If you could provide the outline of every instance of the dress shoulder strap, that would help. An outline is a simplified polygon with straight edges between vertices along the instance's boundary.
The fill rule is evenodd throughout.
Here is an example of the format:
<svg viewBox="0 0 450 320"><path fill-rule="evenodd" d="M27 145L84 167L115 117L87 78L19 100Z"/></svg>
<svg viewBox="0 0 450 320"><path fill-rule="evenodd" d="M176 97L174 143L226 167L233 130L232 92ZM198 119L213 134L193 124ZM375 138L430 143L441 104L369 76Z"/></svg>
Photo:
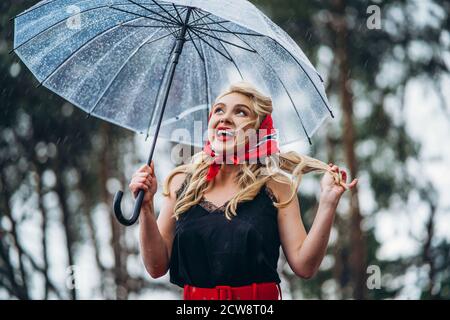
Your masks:
<svg viewBox="0 0 450 320"><path fill-rule="evenodd" d="M268 196L271 200L271 201L275 202L279 202L278 201L274 193L267 185L266 183L263 188L264 188L264 190Z"/></svg>
<svg viewBox="0 0 450 320"><path fill-rule="evenodd" d="M176 192L176 198L179 199L181 195L185 190L190 180L190 176L191 175L187 174L185 179L178 190Z"/></svg>

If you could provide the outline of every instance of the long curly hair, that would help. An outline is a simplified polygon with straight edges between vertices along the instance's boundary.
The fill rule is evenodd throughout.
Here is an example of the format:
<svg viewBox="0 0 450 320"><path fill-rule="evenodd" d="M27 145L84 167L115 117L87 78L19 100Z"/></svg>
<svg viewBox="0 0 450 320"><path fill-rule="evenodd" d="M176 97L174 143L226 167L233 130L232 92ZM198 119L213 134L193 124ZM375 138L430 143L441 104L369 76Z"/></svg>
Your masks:
<svg viewBox="0 0 450 320"><path fill-rule="evenodd" d="M225 208L225 217L230 220L237 215L236 211L238 203L251 200L260 192L261 188L271 179L278 182L290 185L291 193L288 199L283 202L274 201L273 205L277 208L286 207L296 195L303 174L315 171L324 173L329 171L334 178L336 183L346 187L341 178L337 173L331 171L327 164L319 160L292 151L284 153L276 153L264 158L265 163L245 163L239 164L239 171L236 178L239 191L227 204ZM193 206L199 203L204 195L212 186L212 181L206 181L206 175L213 158L204 152L204 150L193 155L189 163L176 167L167 177L163 185L163 195L170 196L169 186L172 179L178 173L186 174L188 183L178 198L174 208L174 217L178 220L179 216ZM242 81L230 85L228 89L221 93L216 99L214 104L224 96L233 93L240 93L250 98L251 102L250 106L257 115L257 119L249 122L254 124L254 130L258 129L265 116L273 112L272 99L260 92L250 83Z"/></svg>

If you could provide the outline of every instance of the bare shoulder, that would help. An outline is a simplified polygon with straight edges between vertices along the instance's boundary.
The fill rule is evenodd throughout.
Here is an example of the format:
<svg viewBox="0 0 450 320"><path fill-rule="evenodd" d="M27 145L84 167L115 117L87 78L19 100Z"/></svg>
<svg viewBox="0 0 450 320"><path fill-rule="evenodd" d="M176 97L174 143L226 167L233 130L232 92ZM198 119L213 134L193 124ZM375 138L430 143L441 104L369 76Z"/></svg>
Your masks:
<svg viewBox="0 0 450 320"><path fill-rule="evenodd" d="M176 198L176 192L180 189L184 182L187 176L187 174L182 172L177 172L172 178L169 184L170 197Z"/></svg>
<svg viewBox="0 0 450 320"><path fill-rule="evenodd" d="M266 183L266 185L275 196L279 203L287 200L291 194L292 193L292 189L290 185L286 183L279 182L275 180L272 178L273 179L269 179Z"/></svg>

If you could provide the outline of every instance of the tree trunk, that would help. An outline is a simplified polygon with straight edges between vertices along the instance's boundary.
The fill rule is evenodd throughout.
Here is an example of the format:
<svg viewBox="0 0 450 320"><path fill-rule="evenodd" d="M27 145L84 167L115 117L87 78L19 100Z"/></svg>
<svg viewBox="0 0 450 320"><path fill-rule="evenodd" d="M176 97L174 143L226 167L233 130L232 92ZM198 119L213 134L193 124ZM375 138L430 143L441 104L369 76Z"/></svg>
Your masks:
<svg viewBox="0 0 450 320"><path fill-rule="evenodd" d="M97 239L95 231L95 227L90 210L93 206L93 204L90 197L85 195L85 201L83 201L82 207L86 220L88 229L88 233L94 250L94 257L101 276L100 283L100 289L104 298L108 300L113 298L109 296L106 284L107 284L108 273L108 269L104 266L100 258L100 249L101 251L100 245Z"/></svg>
<svg viewBox="0 0 450 320"><path fill-rule="evenodd" d="M339 64L340 93L343 116L343 137L345 158L352 178L357 177L358 171L356 154L355 153L355 144L356 140L353 119L353 96L351 86L350 67L348 57L348 30L345 15L345 2L341 0L335 0L335 6L338 13L335 17L333 24L336 34L336 52ZM361 228L362 219L357 192L357 188L351 189L350 208L350 231L351 251L350 255L351 275L353 290L353 297L356 299L366 299L366 241Z"/></svg>
<svg viewBox="0 0 450 320"><path fill-rule="evenodd" d="M48 260L47 235L47 212L43 204L43 197L44 195L42 183L42 179L41 179L43 171L41 167L37 165L37 172L36 191L38 195L38 205L41 212L41 216L42 220L41 225L42 238L43 262L43 274L45 283L44 286L44 299L48 301L50 286L50 282L48 272L49 265Z"/></svg>
<svg viewBox="0 0 450 320"><path fill-rule="evenodd" d="M102 197L102 201L106 204L109 209L109 213L111 230L111 245L113 249L115 264L113 269L114 271L114 276L116 287L116 299L128 299L128 285L127 287L128 276L126 266L126 262L128 253L122 246L123 229L116 219L111 209L112 203L112 198L107 189L107 182L111 172L112 158L110 155L112 145L109 141L110 129L110 124L102 123L100 131L103 143L103 149L100 154L100 185Z"/></svg>
<svg viewBox="0 0 450 320"><path fill-rule="evenodd" d="M24 255L22 246L18 235L17 224L13 217L9 203L10 198L11 200L11 195L8 191L8 187L6 183L6 180L2 173L0 173L1 184L3 187L2 193L4 213L6 217L10 220L11 226L11 234L14 245L14 247L9 247L9 248L4 245L7 243L2 243L3 248L2 257L5 260L10 283L13 289L15 289L16 295L19 299L29 300L28 286L27 283L28 280L23 260ZM10 255L9 250L13 248L17 249L16 250L17 258L20 274L20 283L17 283L16 275L13 271L13 266L10 259ZM5 240L2 237L2 242Z"/></svg>
<svg viewBox="0 0 450 320"><path fill-rule="evenodd" d="M430 299L435 299L437 295L433 293L433 289L436 284L436 269L435 260L432 248L432 244L434 236L434 230L435 220L437 205L429 193L433 191L431 186L429 190L423 190L421 193L421 198L428 202L430 209L430 215L426 225L427 236L423 248L423 262L429 266L428 283L423 294L421 298Z"/></svg>
<svg viewBox="0 0 450 320"><path fill-rule="evenodd" d="M62 222L66 237L66 246L68 258L68 267L71 268L75 267L74 263L73 246L75 241L70 225L71 221L70 216L70 212L66 202L67 196L67 191L64 184L63 179L63 171L60 163L61 159L55 159L55 173L57 177L56 182L55 190L58 196L62 213ZM77 299L77 295L75 286L73 286L68 288L72 301ZM58 154L62 154L62 152L58 152Z"/></svg>

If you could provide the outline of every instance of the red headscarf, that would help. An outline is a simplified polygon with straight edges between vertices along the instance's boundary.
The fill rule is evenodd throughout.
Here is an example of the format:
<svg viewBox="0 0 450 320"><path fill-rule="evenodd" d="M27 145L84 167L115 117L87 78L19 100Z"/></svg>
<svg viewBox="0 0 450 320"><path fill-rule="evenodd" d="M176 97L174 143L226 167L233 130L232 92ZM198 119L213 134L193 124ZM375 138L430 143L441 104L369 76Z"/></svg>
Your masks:
<svg viewBox="0 0 450 320"><path fill-rule="evenodd" d="M249 145L249 142L246 143L245 148L244 159L240 159L236 153L232 153L231 155L220 155L219 153L212 149L209 139L202 150L213 158L215 158L209 168L207 175L207 181L212 180L219 172L221 165L221 161L225 161L225 163L232 163L236 165L248 160L260 159L275 153L279 152L278 143L276 136L276 131L273 126L273 121L271 116L269 113L262 122L258 130L257 137L257 141L255 145ZM209 118L212 117L210 113Z"/></svg>

